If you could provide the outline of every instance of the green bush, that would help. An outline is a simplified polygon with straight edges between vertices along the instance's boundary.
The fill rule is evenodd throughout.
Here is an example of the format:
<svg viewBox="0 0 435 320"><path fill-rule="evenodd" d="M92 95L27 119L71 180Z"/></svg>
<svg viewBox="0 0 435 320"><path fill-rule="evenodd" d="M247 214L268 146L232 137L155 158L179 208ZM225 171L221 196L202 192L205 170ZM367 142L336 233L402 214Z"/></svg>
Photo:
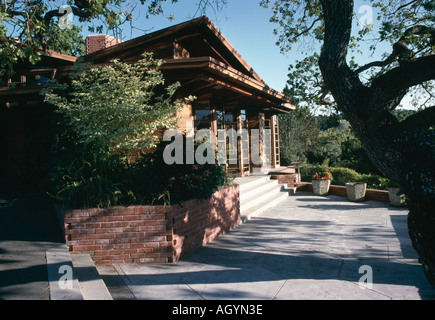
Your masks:
<svg viewBox="0 0 435 320"><path fill-rule="evenodd" d="M166 205L179 204L190 199L208 199L218 190L230 184L230 180L225 169L220 166L210 164L200 165L196 164L186 165L166 165L162 159L165 143L161 143L154 153L140 155L139 160L126 167L124 161L120 156L102 147L90 149L79 143L73 143L65 146L59 146L57 150L53 151L47 177L46 186L47 193L65 207L77 209L84 208L98 208L114 206L145 205Z"/></svg>
<svg viewBox="0 0 435 320"><path fill-rule="evenodd" d="M381 177L377 175L367 174L361 174L351 169L347 168L335 167L331 167L324 165L307 165L301 168L301 180L305 182L311 182L314 174L319 171L328 171L332 173L333 179L333 185L339 185L343 186L349 182L363 182L367 183L367 187L371 189L378 189L383 190L387 189L389 183L388 179Z"/></svg>

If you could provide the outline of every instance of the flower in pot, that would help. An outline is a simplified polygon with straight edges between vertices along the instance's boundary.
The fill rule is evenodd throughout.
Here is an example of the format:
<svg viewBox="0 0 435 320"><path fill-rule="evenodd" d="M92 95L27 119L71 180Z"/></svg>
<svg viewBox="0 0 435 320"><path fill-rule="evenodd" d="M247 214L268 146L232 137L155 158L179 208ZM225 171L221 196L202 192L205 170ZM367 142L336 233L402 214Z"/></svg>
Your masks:
<svg viewBox="0 0 435 320"><path fill-rule="evenodd" d="M348 182L350 183L346 183L346 188L347 198L351 201L355 202L364 201L367 187L367 183L357 182Z"/></svg>
<svg viewBox="0 0 435 320"><path fill-rule="evenodd" d="M319 196L327 195L329 191L330 183L332 179L332 175L327 171L319 171L314 174L312 180L313 193L316 195L321 195Z"/></svg>

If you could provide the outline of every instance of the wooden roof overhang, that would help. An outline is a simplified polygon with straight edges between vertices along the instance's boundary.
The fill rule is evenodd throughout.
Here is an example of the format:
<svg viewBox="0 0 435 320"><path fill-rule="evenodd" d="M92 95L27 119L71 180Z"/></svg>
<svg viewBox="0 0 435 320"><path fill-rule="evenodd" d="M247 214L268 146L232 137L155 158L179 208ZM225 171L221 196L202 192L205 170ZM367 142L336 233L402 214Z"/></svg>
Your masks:
<svg viewBox="0 0 435 320"><path fill-rule="evenodd" d="M166 79L172 82L180 81L184 93L198 96L210 94L214 97L214 100L226 105L232 105L247 108L252 108L273 110L276 113L287 113L295 108L290 102L290 98L270 88L261 81L250 77L231 67L211 57L195 57L197 58L179 59L167 59L161 68L164 73Z"/></svg>
<svg viewBox="0 0 435 320"><path fill-rule="evenodd" d="M41 57L41 61L37 64L45 67L44 68L33 66L28 63L18 63L15 72L15 76L18 80L13 82L10 78L7 82L14 83L15 87L8 86L0 87L0 101L10 102L15 101L27 101L31 98L42 100L42 97L39 97L39 92L50 84L37 82L42 76L49 79L59 79L65 75L65 70L69 70L71 66L76 62L76 57L51 51L49 51Z"/></svg>
<svg viewBox="0 0 435 320"><path fill-rule="evenodd" d="M161 68L168 82L179 81L182 85L181 89L185 94L198 96L203 95L213 96L213 100L218 100L222 103L236 105L246 108L254 108L271 110L275 113L287 113L296 108L290 102L289 97L270 88L249 65L207 17L202 17L189 21L130 40L90 54L85 56L85 60L91 61L95 64L104 64L113 59L118 59L128 62L135 62L139 60L144 51L153 52L155 57L166 61ZM189 54L185 57L176 55L177 45L178 45Z"/></svg>

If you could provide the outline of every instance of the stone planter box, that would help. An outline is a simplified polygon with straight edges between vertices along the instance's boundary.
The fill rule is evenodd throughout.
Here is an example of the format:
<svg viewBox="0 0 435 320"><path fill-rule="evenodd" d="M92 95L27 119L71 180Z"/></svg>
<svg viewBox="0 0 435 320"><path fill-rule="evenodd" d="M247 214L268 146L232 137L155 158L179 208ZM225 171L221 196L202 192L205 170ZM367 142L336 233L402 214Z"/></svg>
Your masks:
<svg viewBox="0 0 435 320"><path fill-rule="evenodd" d="M312 185L313 193L316 195L323 196L329 194L330 180L314 180L312 181Z"/></svg>
<svg viewBox="0 0 435 320"><path fill-rule="evenodd" d="M406 202L405 195L402 193L400 188L393 187L388 189L388 193L391 206L398 207L406 207Z"/></svg>
<svg viewBox="0 0 435 320"><path fill-rule="evenodd" d="M350 201L357 202L364 201L367 188L367 183L351 182L350 183L346 183L346 191L347 197Z"/></svg>

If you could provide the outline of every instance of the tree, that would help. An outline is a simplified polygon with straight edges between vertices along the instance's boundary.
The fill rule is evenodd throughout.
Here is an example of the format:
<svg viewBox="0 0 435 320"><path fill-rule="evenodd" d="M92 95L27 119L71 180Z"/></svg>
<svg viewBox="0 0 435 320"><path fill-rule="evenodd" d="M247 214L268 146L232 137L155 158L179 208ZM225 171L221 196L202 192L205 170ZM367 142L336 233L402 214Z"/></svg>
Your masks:
<svg viewBox="0 0 435 320"><path fill-rule="evenodd" d="M309 152L313 145L315 145L319 135L320 131L316 118L312 115L308 107L301 107L289 114L279 115L280 145L282 165L289 165L293 162L300 159L306 159Z"/></svg>
<svg viewBox="0 0 435 320"><path fill-rule="evenodd" d="M80 22L90 22L94 24L91 31L102 33L104 28L116 36L119 36L120 28L125 23L131 23L139 7L146 20L150 15L158 15L163 13L162 5L169 0L139 0L135 1L121 0L66 0L63 7L54 2L47 0L5 0L0 3L0 77L13 75L14 65L20 61L28 61L33 64L39 61L41 54L48 50L53 50L57 48L53 36L57 27L53 22L55 18L65 18L67 14L71 13L78 18ZM226 3L226 0L198 0L198 11L203 12L209 7L219 8ZM177 3L179 0L170 0L171 3Z"/></svg>
<svg viewBox="0 0 435 320"><path fill-rule="evenodd" d="M74 65L70 78L72 83L54 83L41 92L45 97L45 101L56 106L57 112L61 113L69 128L78 135L80 143L86 146L90 150L102 147L107 148L109 152L118 154L126 159L126 166L141 152L155 147L158 140L158 130L175 127L177 119L175 115L177 110L185 102L193 101L192 97L181 100L172 99L179 84L175 83L164 88L165 81L159 68L164 61L153 59L151 53L144 53L143 59L134 64L125 63L114 59L110 65L93 67L88 63L79 62Z"/></svg>
<svg viewBox="0 0 435 320"><path fill-rule="evenodd" d="M82 56L86 54L86 43L85 38L81 35L82 27L80 27L73 25L71 29L61 29L56 23L51 23L50 26L49 33L47 33L46 40L48 47L52 50L59 53L70 55L78 57Z"/></svg>
<svg viewBox="0 0 435 320"><path fill-rule="evenodd" d="M362 11L373 12L380 24L376 30L374 24L355 20L354 0L319 0L315 1L293 0L264 0L262 6L273 5L273 21L279 24L279 44L284 51L289 50L302 39L310 39L321 44L321 50L311 59L316 62L308 70L320 70L321 78L311 78L312 83L316 82L318 102L325 105L335 105L349 122L373 164L394 183L401 186L406 193L409 210L408 221L410 238L418 254L429 282L435 287L435 131L435 107L428 104L433 101L435 72L435 35L434 20L435 2L431 0L411 0L407 1L377 0L366 1ZM392 113L407 94L418 88L425 90L429 97L419 111L400 122ZM357 63L356 54L359 50L367 56L382 43L391 43L391 49L383 55L383 59L361 65ZM361 46L370 35L372 43L366 51ZM359 25L359 31L353 32L353 27Z"/></svg>

